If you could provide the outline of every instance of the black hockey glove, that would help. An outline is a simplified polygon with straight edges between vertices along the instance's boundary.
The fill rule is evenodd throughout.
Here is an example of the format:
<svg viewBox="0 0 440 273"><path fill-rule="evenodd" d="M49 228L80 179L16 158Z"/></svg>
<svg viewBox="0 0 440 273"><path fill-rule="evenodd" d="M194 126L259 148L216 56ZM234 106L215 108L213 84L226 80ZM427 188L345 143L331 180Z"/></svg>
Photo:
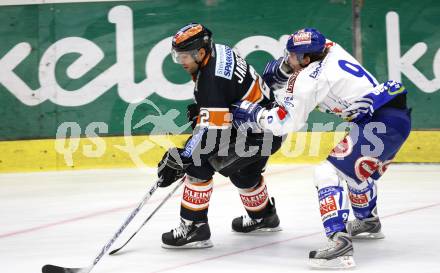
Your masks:
<svg viewBox="0 0 440 273"><path fill-rule="evenodd" d="M185 158L180 155L183 149L177 148L170 148L164 155L162 159L158 165L158 177L163 180L159 185L159 187L167 187L177 180L183 177L185 173L186 168L190 166L192 162L190 158Z"/></svg>
<svg viewBox="0 0 440 273"><path fill-rule="evenodd" d="M191 122L191 129L192 127L193 131L197 124L197 118L199 114L200 109L199 109L198 105L194 103L187 106L187 117L189 122Z"/></svg>

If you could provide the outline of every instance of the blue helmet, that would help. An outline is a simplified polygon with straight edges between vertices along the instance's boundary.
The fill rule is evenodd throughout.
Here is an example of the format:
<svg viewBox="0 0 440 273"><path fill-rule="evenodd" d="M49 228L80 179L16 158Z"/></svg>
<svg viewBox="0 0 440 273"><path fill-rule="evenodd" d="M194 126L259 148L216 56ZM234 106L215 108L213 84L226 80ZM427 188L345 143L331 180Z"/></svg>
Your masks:
<svg viewBox="0 0 440 273"><path fill-rule="evenodd" d="M326 38L317 30L313 28L305 28L300 30L299 30L290 36L287 42L286 47L287 51L292 52L298 55L302 55L308 53L322 53L325 48Z"/></svg>

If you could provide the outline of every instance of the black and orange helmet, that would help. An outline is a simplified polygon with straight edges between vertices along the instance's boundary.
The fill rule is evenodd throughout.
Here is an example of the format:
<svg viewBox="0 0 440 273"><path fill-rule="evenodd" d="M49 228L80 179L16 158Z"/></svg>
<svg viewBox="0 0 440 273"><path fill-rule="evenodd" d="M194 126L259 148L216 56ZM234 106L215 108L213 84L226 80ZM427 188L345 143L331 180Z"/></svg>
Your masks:
<svg viewBox="0 0 440 273"><path fill-rule="evenodd" d="M172 48L178 52L196 50L203 48L209 52L211 52L212 48L212 32L201 24L196 23L192 23L185 26L178 31L174 36L172 42Z"/></svg>

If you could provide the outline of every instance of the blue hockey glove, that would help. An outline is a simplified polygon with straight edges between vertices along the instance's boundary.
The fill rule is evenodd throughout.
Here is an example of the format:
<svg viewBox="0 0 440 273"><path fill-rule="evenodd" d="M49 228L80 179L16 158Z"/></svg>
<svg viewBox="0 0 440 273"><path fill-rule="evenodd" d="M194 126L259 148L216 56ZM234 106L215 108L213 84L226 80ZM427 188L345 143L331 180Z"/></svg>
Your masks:
<svg viewBox="0 0 440 273"><path fill-rule="evenodd" d="M366 118L370 118L373 114L374 110L372 106L374 101L370 98L366 97L362 97L354 102L348 107L341 112L340 115L344 120L354 122L358 122Z"/></svg>
<svg viewBox="0 0 440 273"><path fill-rule="evenodd" d="M267 64L262 75L262 77L264 81L270 88L272 90L283 88L287 81L291 73L290 69L291 70L285 62L283 57L278 58L280 59L269 61Z"/></svg>
<svg viewBox="0 0 440 273"><path fill-rule="evenodd" d="M250 127L253 132L262 130L260 126L257 119L260 112L264 110L261 106L255 103L252 103L248 101L240 101L234 104L233 103L233 108L232 112L233 116L233 126L238 130L243 132L247 132Z"/></svg>
<svg viewBox="0 0 440 273"><path fill-rule="evenodd" d="M374 113L374 111L380 108L396 97L403 94L408 93L404 86L400 83L395 81L390 80L386 82L376 86L372 91L372 92L357 100L346 109L341 112L340 115L342 117L346 120L358 123L367 121L371 118Z"/></svg>

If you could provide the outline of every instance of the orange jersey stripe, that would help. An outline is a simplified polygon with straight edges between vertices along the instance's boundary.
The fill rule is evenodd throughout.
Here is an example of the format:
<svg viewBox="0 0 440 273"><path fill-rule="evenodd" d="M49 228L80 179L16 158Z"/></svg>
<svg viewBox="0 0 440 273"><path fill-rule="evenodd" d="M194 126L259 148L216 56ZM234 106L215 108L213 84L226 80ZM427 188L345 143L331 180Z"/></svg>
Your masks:
<svg viewBox="0 0 440 273"><path fill-rule="evenodd" d="M263 98L263 94L261 90L259 79L258 77L253 83L252 87L251 87L250 91L248 91L242 99L242 100L246 100L254 103L257 102L261 101Z"/></svg>
<svg viewBox="0 0 440 273"><path fill-rule="evenodd" d="M198 126L199 125L211 127L229 127L232 121L232 118L228 108L201 108L200 111L197 121Z"/></svg>

